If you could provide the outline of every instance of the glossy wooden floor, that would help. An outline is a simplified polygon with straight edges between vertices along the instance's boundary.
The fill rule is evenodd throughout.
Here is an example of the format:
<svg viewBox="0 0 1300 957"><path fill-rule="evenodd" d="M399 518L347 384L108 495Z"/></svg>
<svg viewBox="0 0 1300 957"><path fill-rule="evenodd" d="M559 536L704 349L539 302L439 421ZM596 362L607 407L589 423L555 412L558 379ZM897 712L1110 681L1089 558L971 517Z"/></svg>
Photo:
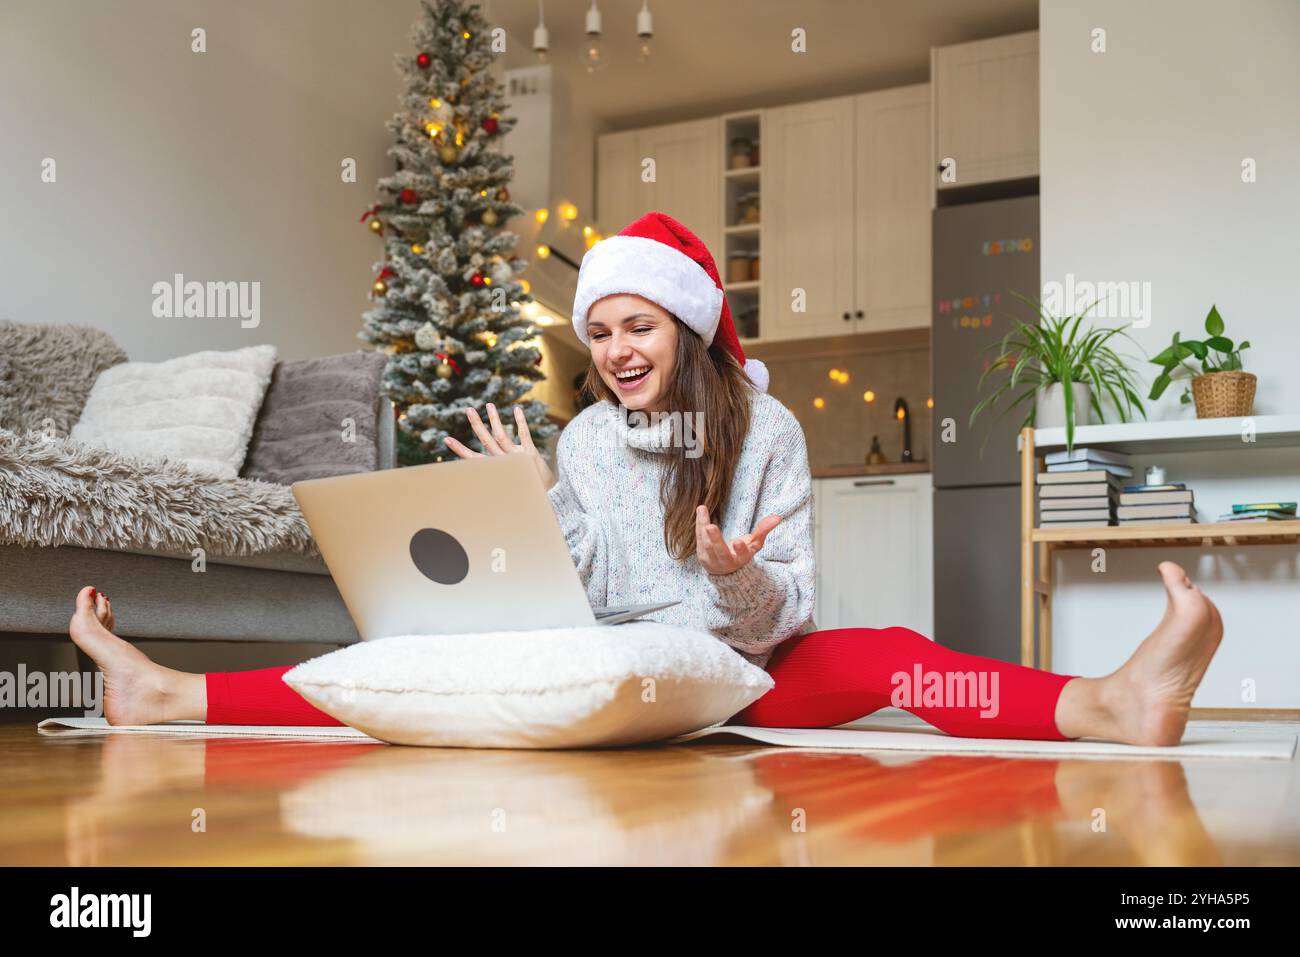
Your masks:
<svg viewBox="0 0 1300 957"><path fill-rule="evenodd" d="M0 727L0 865L642 864L647 865L1295 865L1300 864L1300 763L1256 760L1070 760L794 751L735 744L692 745L599 752L481 751L131 733L50 737L26 725ZM1286 735L1300 730L1295 723L1251 723L1250 728Z"/></svg>

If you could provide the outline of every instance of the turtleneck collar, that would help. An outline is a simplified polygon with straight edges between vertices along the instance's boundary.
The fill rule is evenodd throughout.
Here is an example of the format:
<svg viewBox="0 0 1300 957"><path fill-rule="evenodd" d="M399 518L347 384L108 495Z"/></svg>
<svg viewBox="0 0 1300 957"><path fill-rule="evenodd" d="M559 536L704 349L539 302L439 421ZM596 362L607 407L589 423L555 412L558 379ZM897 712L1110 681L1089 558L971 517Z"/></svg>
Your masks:
<svg viewBox="0 0 1300 957"><path fill-rule="evenodd" d="M629 446L653 453L666 453L674 440L673 416L667 415L656 416L650 413L632 413L632 422L628 421L629 409L606 401L608 419L616 437Z"/></svg>

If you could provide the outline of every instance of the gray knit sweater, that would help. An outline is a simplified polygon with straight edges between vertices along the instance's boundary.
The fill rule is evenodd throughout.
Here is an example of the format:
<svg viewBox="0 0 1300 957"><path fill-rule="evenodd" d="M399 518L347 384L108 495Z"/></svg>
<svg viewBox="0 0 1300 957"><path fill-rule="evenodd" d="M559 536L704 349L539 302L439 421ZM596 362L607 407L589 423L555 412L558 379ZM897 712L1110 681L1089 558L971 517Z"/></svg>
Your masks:
<svg viewBox="0 0 1300 957"><path fill-rule="evenodd" d="M663 542L664 510L659 500L659 482L668 461L663 451L676 433L686 436L688 453L696 439L667 417L647 427L645 418L628 423L623 408L603 400L586 408L564 428L557 445L557 483L548 493L590 601L595 606L616 606L677 600L681 603L645 616L652 620L710 632L755 664L765 666L776 646L789 637L817 630L812 618L815 594L812 485L805 437L796 417L770 395L751 390L751 420L723 516L709 515L728 540L752 531L761 518L773 512L784 517L749 564L730 574L717 576L704 571L693 554L685 563L671 558Z"/></svg>

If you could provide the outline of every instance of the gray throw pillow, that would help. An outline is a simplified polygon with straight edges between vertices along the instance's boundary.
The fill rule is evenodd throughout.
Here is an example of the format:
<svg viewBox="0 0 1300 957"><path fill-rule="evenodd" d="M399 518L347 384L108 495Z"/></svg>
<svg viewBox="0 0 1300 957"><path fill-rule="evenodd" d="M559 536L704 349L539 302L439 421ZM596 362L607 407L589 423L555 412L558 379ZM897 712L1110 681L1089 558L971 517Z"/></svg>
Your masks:
<svg viewBox="0 0 1300 957"><path fill-rule="evenodd" d="M305 480L375 470L378 458L376 413L387 355L377 352L358 352L311 359L282 361L276 366L255 426L240 477L284 484Z"/></svg>

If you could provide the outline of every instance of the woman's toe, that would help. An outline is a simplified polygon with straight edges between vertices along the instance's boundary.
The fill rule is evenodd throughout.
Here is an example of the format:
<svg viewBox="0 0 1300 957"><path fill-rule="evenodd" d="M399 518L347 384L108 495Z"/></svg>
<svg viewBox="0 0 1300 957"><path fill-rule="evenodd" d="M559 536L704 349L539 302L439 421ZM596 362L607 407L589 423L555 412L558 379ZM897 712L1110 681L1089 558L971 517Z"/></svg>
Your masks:
<svg viewBox="0 0 1300 957"><path fill-rule="evenodd" d="M88 586L83 587L78 593L75 602L76 610L80 613L84 613L88 612L94 615L97 596L97 591L94 586Z"/></svg>

